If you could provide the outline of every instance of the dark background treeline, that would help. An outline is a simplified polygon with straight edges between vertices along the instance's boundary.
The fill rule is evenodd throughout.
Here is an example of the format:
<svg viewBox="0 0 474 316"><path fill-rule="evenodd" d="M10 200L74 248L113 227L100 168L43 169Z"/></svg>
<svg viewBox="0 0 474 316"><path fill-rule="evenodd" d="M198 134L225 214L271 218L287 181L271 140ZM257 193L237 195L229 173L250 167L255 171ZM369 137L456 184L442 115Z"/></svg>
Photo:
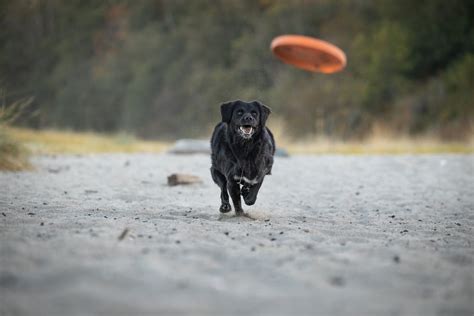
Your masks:
<svg viewBox="0 0 474 316"><path fill-rule="evenodd" d="M474 111L474 1L470 0L376 0L320 0L316 1L300 0L195 0L112 1L56 0L0 0L0 85L5 93L3 102L29 96L36 97L31 110L39 110L39 115L24 120L23 124L35 127L54 127L81 130L112 131L124 130L141 136L155 138L194 137L207 135L211 127L219 118L218 103L231 99L258 99L271 106L288 135L299 136L320 134L347 139L363 137L372 131L375 125L384 127L397 133L413 135L430 133L444 138L458 139L467 136L472 130ZM273 37L285 33L305 34L328 40L343 49L348 57L348 66L343 72L332 75L308 73L283 64L270 54L269 45Z"/></svg>

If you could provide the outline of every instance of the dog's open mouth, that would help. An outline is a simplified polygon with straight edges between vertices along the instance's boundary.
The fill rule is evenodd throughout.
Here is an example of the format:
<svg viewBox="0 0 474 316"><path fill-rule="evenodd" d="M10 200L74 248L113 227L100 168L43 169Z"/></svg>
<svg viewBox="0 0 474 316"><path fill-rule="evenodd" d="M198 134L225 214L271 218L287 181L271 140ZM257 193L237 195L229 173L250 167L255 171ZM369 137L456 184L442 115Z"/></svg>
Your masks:
<svg viewBox="0 0 474 316"><path fill-rule="evenodd" d="M254 127L253 127L249 125L243 125L239 127L239 130L242 137L246 138L250 138L253 134L255 131Z"/></svg>

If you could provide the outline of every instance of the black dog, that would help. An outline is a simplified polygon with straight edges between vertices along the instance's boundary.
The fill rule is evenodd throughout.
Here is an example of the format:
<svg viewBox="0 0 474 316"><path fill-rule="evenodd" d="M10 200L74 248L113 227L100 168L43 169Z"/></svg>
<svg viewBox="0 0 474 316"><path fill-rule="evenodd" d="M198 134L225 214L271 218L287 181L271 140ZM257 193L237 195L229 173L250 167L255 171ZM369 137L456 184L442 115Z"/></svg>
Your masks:
<svg viewBox="0 0 474 316"><path fill-rule="evenodd" d="M265 176L271 174L275 149L274 137L271 132L265 125L267 118L271 112L269 108L257 101L247 102L238 100L225 103L221 105L222 121L215 128L211 139L212 161L211 173L214 181L221 189L221 201L220 212L225 213L231 210L228 192L231 196L236 214L239 215L243 213L240 196L242 196L247 205L253 205L256 201L258 192Z"/></svg>

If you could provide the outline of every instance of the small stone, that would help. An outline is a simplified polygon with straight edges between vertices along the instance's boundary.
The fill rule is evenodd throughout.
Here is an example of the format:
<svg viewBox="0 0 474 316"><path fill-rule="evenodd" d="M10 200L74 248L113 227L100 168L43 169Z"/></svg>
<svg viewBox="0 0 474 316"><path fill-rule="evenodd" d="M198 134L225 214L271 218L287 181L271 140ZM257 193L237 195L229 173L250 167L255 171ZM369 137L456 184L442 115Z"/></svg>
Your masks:
<svg viewBox="0 0 474 316"><path fill-rule="evenodd" d="M183 185L188 185L198 183L202 183L202 180L197 176L189 174L178 174L176 173L169 176L168 177L168 185L170 186Z"/></svg>
<svg viewBox="0 0 474 316"><path fill-rule="evenodd" d="M335 276L333 277L329 280L332 285L337 286L344 286L346 282L345 281L343 277L339 276Z"/></svg>
<svg viewBox="0 0 474 316"><path fill-rule="evenodd" d="M397 255L396 254L393 258L393 261L396 263L400 263L400 257Z"/></svg>

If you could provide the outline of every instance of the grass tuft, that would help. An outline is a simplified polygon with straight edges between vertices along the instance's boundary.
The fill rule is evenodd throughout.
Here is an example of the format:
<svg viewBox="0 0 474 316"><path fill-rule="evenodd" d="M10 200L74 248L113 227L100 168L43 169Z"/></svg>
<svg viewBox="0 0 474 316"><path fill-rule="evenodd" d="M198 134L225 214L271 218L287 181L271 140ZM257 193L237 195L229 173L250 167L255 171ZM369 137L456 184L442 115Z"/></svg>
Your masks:
<svg viewBox="0 0 474 316"><path fill-rule="evenodd" d="M8 125L15 121L24 111L27 106L31 103L32 99L22 99L8 106L2 105L0 108L0 171L17 171L31 169L31 165L29 161L30 152L10 133Z"/></svg>
<svg viewBox="0 0 474 316"><path fill-rule="evenodd" d="M0 171L18 171L31 169L31 165L29 161L29 151L17 141L8 134L4 128L0 126Z"/></svg>

